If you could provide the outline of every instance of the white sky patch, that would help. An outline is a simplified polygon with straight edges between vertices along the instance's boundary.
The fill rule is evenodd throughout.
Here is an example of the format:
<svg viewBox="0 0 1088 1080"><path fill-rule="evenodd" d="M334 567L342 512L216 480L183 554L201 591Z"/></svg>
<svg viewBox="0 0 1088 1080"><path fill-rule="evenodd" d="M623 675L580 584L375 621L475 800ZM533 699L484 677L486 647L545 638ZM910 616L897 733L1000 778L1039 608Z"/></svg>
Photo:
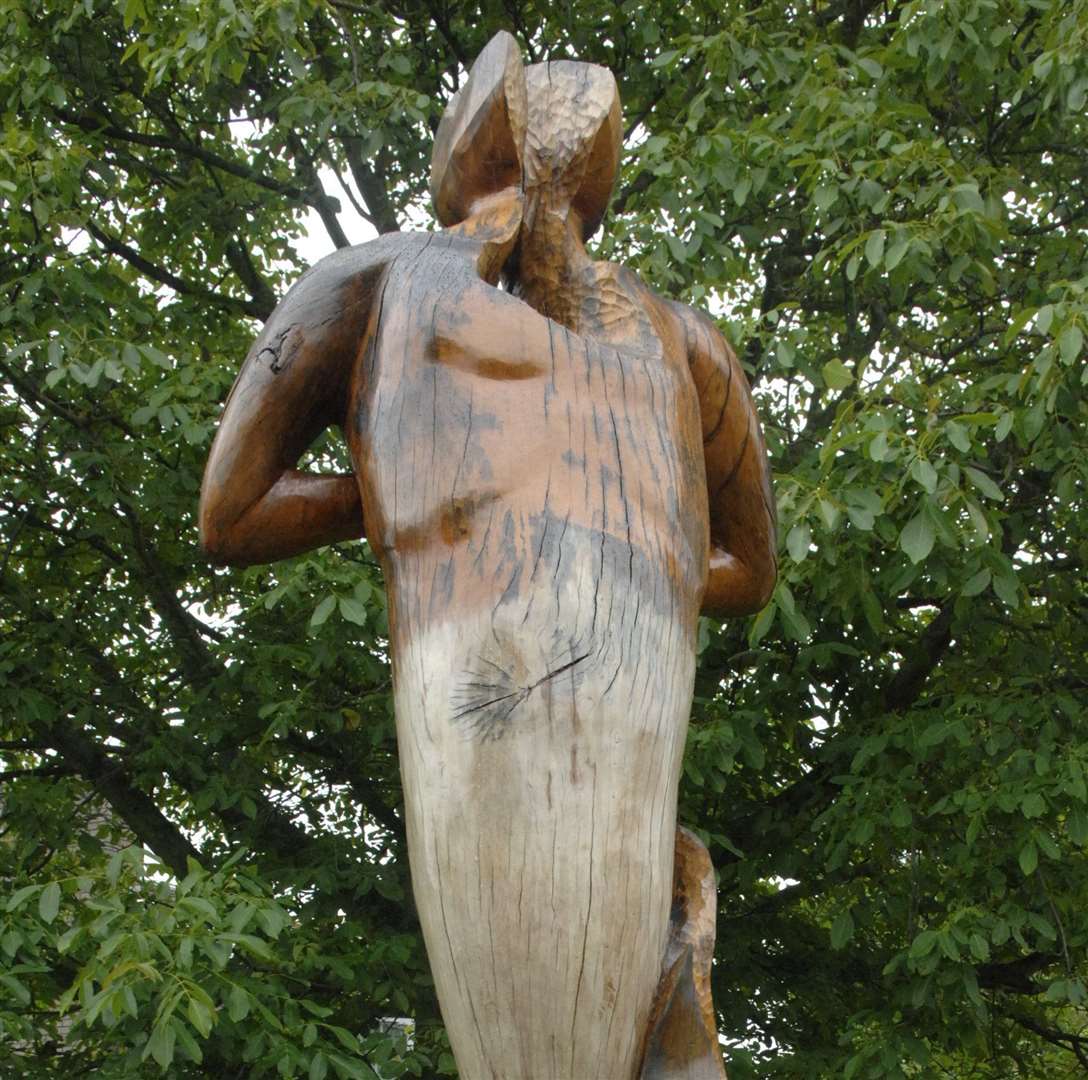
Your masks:
<svg viewBox="0 0 1088 1080"><path fill-rule="evenodd" d="M341 189L341 178L333 170L325 168L319 171L320 184L330 196L338 199L342 208L338 220L351 244L356 245L375 239L379 235L374 226L358 213ZM311 266L334 251L336 247L325 228L320 216L314 208L307 208L303 218L305 232L296 245L296 250L303 261Z"/></svg>

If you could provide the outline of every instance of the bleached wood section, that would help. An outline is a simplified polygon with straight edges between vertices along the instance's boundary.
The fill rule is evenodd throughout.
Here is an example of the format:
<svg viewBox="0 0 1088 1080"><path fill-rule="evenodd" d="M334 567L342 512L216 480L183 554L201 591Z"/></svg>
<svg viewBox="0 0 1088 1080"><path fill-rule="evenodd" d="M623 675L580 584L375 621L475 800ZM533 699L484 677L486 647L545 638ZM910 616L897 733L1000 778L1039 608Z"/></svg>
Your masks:
<svg viewBox="0 0 1088 1080"><path fill-rule="evenodd" d="M614 642L591 637L581 648L597 648L582 660L568 660L570 647L554 648L551 620L522 621L529 598L494 619L445 624L408 646L398 669L397 708L414 886L445 1018L463 1076L508 1080L634 1076L661 967L670 904L677 777L692 677L686 644L660 615L647 618L641 639L670 659L648 671L624 671ZM560 604L575 611L593 590L594 557L589 553L570 577ZM481 695L513 695L482 709L473 704ZM466 674L500 685L466 688Z"/></svg>

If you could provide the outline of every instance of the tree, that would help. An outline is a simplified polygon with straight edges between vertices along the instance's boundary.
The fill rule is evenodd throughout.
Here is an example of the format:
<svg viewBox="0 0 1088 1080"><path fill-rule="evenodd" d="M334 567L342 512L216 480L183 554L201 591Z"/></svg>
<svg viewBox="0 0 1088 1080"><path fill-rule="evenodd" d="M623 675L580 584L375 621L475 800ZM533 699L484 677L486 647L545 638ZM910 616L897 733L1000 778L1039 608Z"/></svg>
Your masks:
<svg viewBox="0 0 1088 1080"><path fill-rule="evenodd" d="M0 908L0 1024L14 1076L453 1075L410 899L400 814L381 580L366 545L343 546L246 572L214 571L198 550L193 516L201 469L220 404L258 324L302 266L294 249L308 208L341 247L346 199L379 230L426 226L425 174L432 130L464 67L499 27L512 30L532 60L570 55L611 66L622 85L628 126L624 173L599 250L634 266L662 292L709 306L744 353L771 441L783 541L781 580L771 606L750 622L705 623L680 818L702 829L721 877L716 998L734 1077L1054 1077L1080 1075L1088 1062L1084 909L1088 903L1086 421L1088 2L953 0L544 5L205 0L153 7L142 0L11 0L0 15L0 192L5 200L0 315L4 494L0 498L3 873L9 888ZM314 450L320 462L344 456L332 438ZM412 1017L410 1043L387 1018Z"/></svg>

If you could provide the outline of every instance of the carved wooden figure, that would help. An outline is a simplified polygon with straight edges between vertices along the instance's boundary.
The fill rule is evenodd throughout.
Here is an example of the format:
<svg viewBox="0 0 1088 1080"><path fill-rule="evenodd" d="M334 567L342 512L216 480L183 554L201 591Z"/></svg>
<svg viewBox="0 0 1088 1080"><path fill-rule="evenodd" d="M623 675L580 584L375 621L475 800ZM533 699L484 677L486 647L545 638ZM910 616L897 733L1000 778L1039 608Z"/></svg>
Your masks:
<svg viewBox="0 0 1088 1080"><path fill-rule="evenodd" d="M266 561L365 534L381 561L388 589L397 723L414 891L443 1014L465 1080L617 1080L724 1077L709 989L715 910L713 874L704 848L676 826L677 786L692 695L697 615L752 613L767 600L775 579L774 515L763 442L744 373L709 319L656 295L623 266L592 261L584 245L603 217L619 162L621 127L616 83L605 68L566 61L523 67L513 38L499 33L481 54L436 135L431 184L442 232L390 235L324 259L290 290L253 346L230 397L207 467L199 515L204 545L217 561L239 564ZM315 435L332 423L345 430L355 474L326 478L293 468Z"/></svg>

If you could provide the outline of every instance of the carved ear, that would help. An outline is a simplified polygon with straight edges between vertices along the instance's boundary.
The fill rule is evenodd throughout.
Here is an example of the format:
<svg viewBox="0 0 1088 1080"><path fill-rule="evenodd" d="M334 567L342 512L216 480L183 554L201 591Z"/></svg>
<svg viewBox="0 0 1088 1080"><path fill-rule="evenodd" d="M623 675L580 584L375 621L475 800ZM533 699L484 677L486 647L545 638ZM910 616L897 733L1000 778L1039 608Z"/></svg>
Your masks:
<svg viewBox="0 0 1088 1080"><path fill-rule="evenodd" d="M584 239L588 240L598 230L607 210L620 166L623 133L620 100L615 81L610 80L613 93L610 106L591 146L582 180L572 204L582 218Z"/></svg>
<svg viewBox="0 0 1088 1080"><path fill-rule="evenodd" d="M430 188L438 220L445 228L466 219L474 201L520 183L527 108L524 69L515 38L503 30L493 37L473 64L467 81L448 104L436 134L432 158Z"/></svg>
<svg viewBox="0 0 1088 1080"><path fill-rule="evenodd" d="M583 62L561 60L532 65L525 70L528 90L529 125L525 153L525 184L527 193L538 187L562 190L583 221L586 240L595 232L604 216L619 167L622 139L622 124L619 94L614 76L607 68Z"/></svg>

